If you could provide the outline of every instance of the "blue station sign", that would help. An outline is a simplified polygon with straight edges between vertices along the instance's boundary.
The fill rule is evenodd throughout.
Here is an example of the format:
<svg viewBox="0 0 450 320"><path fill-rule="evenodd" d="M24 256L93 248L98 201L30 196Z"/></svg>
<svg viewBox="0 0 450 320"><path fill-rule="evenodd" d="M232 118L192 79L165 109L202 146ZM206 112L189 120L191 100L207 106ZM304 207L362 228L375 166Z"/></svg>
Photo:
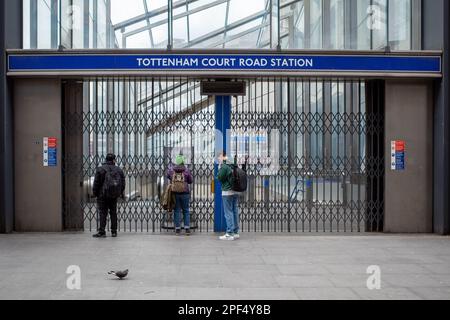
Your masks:
<svg viewBox="0 0 450 320"><path fill-rule="evenodd" d="M383 55L379 54L369 55L338 55L320 54L310 55L278 54L263 55L257 54L170 54L75 54L71 53L55 54L8 54L8 74L28 72L70 73L85 72L97 73L110 72L127 72L140 73L163 72L216 72L235 73L239 72L268 73L280 72L287 73L320 73L343 74L347 73L356 74L425 74L429 76L441 76L441 56L409 55Z"/></svg>

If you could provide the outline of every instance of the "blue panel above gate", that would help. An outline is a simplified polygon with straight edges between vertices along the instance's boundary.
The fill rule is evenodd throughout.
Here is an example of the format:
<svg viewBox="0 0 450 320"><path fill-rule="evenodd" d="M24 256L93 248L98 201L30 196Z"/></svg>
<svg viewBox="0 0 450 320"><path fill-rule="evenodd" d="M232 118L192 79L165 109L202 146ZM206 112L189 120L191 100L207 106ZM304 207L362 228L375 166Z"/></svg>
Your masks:
<svg viewBox="0 0 450 320"><path fill-rule="evenodd" d="M8 71L10 75L22 72L38 72L61 73L94 72L101 73L106 71L129 72L147 74L151 72L220 72L236 74L240 72L269 73L277 72L306 74L310 73L351 74L371 75L388 74L414 74L441 77L441 55L406 55L378 54L368 55L343 53L338 55L324 54L305 55L301 54L159 54L112 54L62 53L41 54L20 52L22 53L11 53L8 57Z"/></svg>

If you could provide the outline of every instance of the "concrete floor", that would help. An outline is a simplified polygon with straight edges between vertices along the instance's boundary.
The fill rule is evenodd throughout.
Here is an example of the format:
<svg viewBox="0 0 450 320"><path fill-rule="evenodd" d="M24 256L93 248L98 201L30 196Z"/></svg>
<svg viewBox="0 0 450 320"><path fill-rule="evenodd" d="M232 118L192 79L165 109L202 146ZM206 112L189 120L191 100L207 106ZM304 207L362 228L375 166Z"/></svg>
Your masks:
<svg viewBox="0 0 450 320"><path fill-rule="evenodd" d="M169 234L119 234L119 238L93 239L90 233L65 233L61 234L24 234L0 235L0 299L272 299L450 299L450 238L428 235L423 236L407 235L287 235L243 234L241 239L235 242L220 242L214 234L195 234L189 238L173 236ZM66 271L71 264L81 267L81 290L67 290L66 281L69 276ZM367 268L371 265L378 265L381 269L381 290L371 290L367 288ZM120 281L106 274L110 269L130 269L129 279Z"/></svg>

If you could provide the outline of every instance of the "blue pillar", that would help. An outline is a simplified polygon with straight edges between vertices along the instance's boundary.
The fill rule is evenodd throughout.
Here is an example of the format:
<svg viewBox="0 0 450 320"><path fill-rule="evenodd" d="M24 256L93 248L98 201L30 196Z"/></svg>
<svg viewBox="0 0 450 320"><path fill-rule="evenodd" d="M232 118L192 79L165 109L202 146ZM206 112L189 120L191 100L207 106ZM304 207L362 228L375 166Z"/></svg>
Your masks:
<svg viewBox="0 0 450 320"><path fill-rule="evenodd" d="M215 101L215 113L216 129L222 133L221 135L216 135L216 156L218 156L218 151L227 150L228 141L227 140L227 130L231 129L231 96L216 96ZM222 191L220 183L217 179L218 169L220 168L216 160L214 170L215 188L214 193L215 197L214 206L214 232L226 232L226 226L222 202ZM222 139L222 141L217 141L218 139Z"/></svg>

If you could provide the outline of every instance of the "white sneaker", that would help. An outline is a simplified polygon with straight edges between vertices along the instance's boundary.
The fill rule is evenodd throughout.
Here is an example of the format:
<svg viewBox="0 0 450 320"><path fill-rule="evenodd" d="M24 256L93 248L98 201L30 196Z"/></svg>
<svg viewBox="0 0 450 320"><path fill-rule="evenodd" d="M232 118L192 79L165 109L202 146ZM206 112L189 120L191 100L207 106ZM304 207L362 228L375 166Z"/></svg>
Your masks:
<svg viewBox="0 0 450 320"><path fill-rule="evenodd" d="M240 235L237 233L232 236L236 239L234 240L240 239Z"/></svg>
<svg viewBox="0 0 450 320"><path fill-rule="evenodd" d="M235 237L234 236L229 234L225 234L225 235L220 237L219 239L221 240L228 241L234 241L235 239Z"/></svg>

